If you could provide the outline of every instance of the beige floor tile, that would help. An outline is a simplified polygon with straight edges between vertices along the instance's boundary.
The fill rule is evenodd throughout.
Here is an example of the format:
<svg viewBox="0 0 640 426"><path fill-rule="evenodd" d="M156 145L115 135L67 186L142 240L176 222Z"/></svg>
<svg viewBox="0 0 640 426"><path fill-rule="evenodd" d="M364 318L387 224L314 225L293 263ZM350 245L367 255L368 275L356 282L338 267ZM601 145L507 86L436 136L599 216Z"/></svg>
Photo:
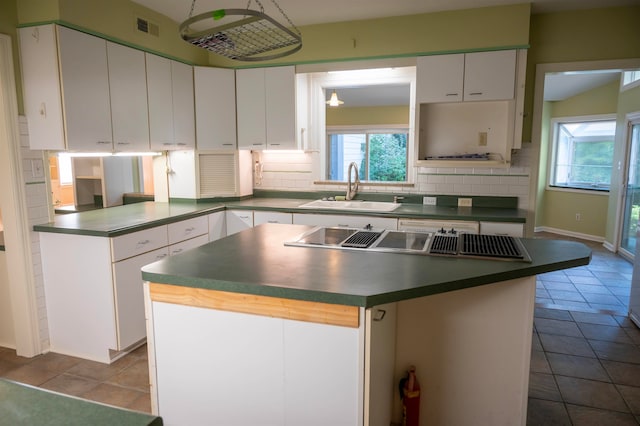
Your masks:
<svg viewBox="0 0 640 426"><path fill-rule="evenodd" d="M50 352L46 354L36 357L30 364L36 366L52 371L60 373L60 374L71 368L79 363L81 359Z"/></svg>
<svg viewBox="0 0 640 426"><path fill-rule="evenodd" d="M99 385L101 383L94 380L68 374L61 374L46 382L41 386L42 388L69 395L80 396Z"/></svg>
<svg viewBox="0 0 640 426"><path fill-rule="evenodd" d="M5 378L22 383L39 386L60 374L59 372L52 371L37 365L26 364L8 372L4 376Z"/></svg>
<svg viewBox="0 0 640 426"><path fill-rule="evenodd" d="M148 413L151 414L151 405L150 394L146 393L132 402L127 408L137 411Z"/></svg>
<svg viewBox="0 0 640 426"><path fill-rule="evenodd" d="M68 373L79 376L100 381L104 381L117 374L127 367L138 361L138 359L131 357L124 357L111 364L107 364L86 360L82 360L68 370Z"/></svg>
<svg viewBox="0 0 640 426"><path fill-rule="evenodd" d="M121 387L105 383L102 383L81 395L81 397L87 399L119 407L125 408L134 401L143 395L145 393L135 390Z"/></svg>
<svg viewBox="0 0 640 426"><path fill-rule="evenodd" d="M125 387L134 388L144 392L149 392L150 385L149 380L149 375L148 364L146 360L140 360L132 365L124 369L119 373L107 380L108 383L118 385Z"/></svg>

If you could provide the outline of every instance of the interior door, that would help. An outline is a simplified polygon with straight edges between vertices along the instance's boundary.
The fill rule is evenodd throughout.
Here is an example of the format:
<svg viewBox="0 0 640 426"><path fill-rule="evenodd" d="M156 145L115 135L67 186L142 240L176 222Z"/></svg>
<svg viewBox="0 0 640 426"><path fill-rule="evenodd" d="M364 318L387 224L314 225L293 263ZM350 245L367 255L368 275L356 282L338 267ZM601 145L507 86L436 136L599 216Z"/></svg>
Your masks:
<svg viewBox="0 0 640 426"><path fill-rule="evenodd" d="M634 258L636 251L637 233L637 229L640 210L640 117L634 121L630 122L630 130L628 133L628 151L626 169L626 177L623 196L622 223L620 243L620 251L625 257Z"/></svg>

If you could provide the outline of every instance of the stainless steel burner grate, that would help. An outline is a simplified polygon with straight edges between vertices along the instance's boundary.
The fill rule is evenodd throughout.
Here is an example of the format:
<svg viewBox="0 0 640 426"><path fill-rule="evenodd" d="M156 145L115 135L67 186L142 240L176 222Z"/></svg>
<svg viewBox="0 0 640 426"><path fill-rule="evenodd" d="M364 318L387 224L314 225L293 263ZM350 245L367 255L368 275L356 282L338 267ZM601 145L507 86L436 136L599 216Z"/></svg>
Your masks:
<svg viewBox="0 0 640 426"><path fill-rule="evenodd" d="M433 237L429 252L432 254L439 254L456 255L458 251L458 237L451 235L443 235L437 234L433 236Z"/></svg>
<svg viewBox="0 0 640 426"><path fill-rule="evenodd" d="M524 259L525 257L517 243L514 237L497 235L462 234L462 245L460 253L464 255L496 257L518 259Z"/></svg>
<svg viewBox="0 0 640 426"><path fill-rule="evenodd" d="M340 245L343 247L362 248L366 248L373 244L382 233L381 232L367 231L359 231L352 235Z"/></svg>

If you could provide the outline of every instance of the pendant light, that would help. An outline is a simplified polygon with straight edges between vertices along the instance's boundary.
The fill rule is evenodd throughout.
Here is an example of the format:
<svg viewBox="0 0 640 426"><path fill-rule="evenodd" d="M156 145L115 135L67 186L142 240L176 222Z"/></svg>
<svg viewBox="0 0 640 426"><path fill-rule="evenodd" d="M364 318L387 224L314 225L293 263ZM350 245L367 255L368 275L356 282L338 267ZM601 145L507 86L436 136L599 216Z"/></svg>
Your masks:
<svg viewBox="0 0 640 426"><path fill-rule="evenodd" d="M338 98L336 91L334 89L331 96L329 101L325 101L327 102L325 103L331 107L337 107L343 104L344 104L344 102Z"/></svg>

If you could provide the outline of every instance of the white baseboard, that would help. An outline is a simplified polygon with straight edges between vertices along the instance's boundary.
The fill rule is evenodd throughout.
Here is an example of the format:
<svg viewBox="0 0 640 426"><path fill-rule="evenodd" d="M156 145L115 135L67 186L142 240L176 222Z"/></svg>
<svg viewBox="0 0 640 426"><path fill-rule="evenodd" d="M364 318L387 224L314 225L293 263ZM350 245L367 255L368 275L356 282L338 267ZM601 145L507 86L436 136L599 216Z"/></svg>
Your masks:
<svg viewBox="0 0 640 426"><path fill-rule="evenodd" d="M575 238L591 241L603 243L604 247L612 251L613 251L613 247L610 243L605 241L604 237L596 236L588 234L579 233L571 231L549 227L542 226L540 227L535 227L533 232L547 232L570 237Z"/></svg>

